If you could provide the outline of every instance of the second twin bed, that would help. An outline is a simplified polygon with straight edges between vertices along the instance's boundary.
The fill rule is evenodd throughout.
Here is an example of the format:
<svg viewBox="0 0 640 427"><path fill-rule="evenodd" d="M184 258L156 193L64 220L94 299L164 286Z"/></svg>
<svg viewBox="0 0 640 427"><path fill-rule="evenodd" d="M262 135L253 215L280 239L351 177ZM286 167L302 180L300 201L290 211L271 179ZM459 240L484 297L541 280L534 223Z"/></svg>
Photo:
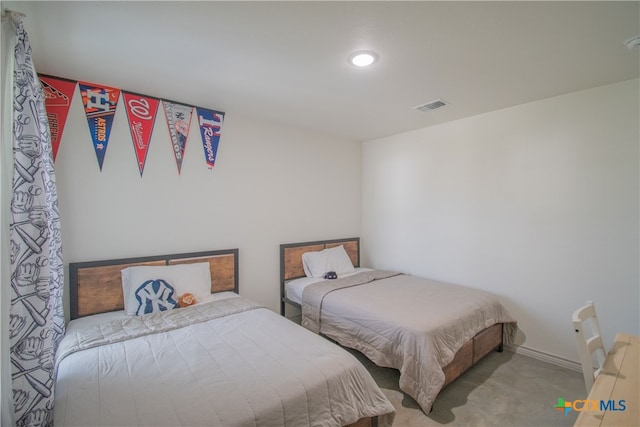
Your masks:
<svg viewBox="0 0 640 427"><path fill-rule="evenodd" d="M425 413L429 413L440 390L491 351L495 349L502 350L503 344L510 344L516 331L516 322L494 295L477 289L402 274L359 267L360 257L359 237L322 241L284 244L280 246L281 272L281 314L284 314L285 303L302 308L302 325L347 347L358 350L379 366L394 368L400 371L400 389L415 399ZM324 279L325 274L330 271L337 273L338 280Z"/></svg>

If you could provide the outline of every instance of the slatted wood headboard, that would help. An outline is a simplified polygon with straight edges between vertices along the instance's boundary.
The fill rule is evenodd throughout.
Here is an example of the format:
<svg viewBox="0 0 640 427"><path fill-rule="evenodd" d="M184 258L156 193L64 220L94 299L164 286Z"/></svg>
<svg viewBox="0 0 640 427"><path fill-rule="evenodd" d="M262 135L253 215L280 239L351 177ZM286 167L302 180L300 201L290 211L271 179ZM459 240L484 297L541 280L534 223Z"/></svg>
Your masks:
<svg viewBox="0 0 640 427"><path fill-rule="evenodd" d="M209 262L211 275L211 292L232 291L238 292L238 248L221 250L140 257L73 263L69 263L70 290L70 318L74 319L79 317L124 309L124 303L121 276L121 269L132 266L158 266L200 262Z"/></svg>
<svg viewBox="0 0 640 427"><path fill-rule="evenodd" d="M302 254L309 252L320 251L324 249L343 245L355 268L360 266L360 241L359 237L348 238L283 244L280 245L280 271L281 315L285 315L285 303L296 304L286 299L285 290L285 285L286 281L306 276L305 275L302 262Z"/></svg>

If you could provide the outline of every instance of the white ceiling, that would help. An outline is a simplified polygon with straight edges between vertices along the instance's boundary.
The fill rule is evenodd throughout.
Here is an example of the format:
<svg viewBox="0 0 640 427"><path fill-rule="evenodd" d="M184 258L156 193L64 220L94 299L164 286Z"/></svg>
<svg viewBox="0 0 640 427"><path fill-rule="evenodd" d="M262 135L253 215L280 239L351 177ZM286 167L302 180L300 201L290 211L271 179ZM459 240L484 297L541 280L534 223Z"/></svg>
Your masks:
<svg viewBox="0 0 640 427"><path fill-rule="evenodd" d="M640 33L640 2L305 2L3 2L3 6L27 14L24 22L32 43L35 63L39 72L113 86L153 96L225 111L227 115L241 114L359 141L368 140L575 91L638 77L640 68L639 48L629 51L622 41ZM377 51L381 59L369 69L359 69L346 63L348 55L361 48ZM440 97L451 105L425 114L411 108Z"/></svg>

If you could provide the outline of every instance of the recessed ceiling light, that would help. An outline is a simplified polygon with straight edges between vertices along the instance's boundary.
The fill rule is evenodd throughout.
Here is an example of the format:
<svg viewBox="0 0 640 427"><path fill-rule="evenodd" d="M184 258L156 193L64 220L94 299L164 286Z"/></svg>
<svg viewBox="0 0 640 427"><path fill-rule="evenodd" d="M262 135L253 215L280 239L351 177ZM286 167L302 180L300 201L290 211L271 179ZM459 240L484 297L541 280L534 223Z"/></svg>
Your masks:
<svg viewBox="0 0 640 427"><path fill-rule="evenodd" d="M371 65L378 60L378 56L375 52L371 51L358 51L349 56L348 60L350 64L360 67L366 67Z"/></svg>

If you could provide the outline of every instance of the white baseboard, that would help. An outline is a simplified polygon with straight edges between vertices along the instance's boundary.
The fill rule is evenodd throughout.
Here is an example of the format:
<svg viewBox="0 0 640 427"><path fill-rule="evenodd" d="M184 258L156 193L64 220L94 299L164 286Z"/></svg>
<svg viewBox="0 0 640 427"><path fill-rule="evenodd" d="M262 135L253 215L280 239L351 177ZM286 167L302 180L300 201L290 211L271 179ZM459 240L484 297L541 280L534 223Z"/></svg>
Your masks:
<svg viewBox="0 0 640 427"><path fill-rule="evenodd" d="M569 360L553 355L536 350L521 346L506 346L505 349L516 353L542 361L550 363L558 366L580 372L582 371L581 363Z"/></svg>

